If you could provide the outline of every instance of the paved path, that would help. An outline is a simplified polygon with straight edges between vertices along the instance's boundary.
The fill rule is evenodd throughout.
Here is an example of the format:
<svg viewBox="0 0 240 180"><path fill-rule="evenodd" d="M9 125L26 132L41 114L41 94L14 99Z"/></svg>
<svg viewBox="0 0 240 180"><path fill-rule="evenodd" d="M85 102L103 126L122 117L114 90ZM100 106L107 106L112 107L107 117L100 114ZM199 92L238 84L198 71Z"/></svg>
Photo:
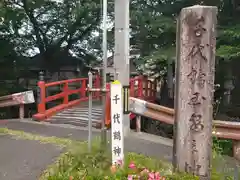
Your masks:
<svg viewBox="0 0 240 180"><path fill-rule="evenodd" d="M4 122L0 123L0 127L5 127L14 130L18 130L34 134L45 136L53 136L61 138L69 138L75 140L85 141L88 137L88 133L87 128L80 127L66 126L62 126L45 123L30 122L24 121L9 120ZM170 141L160 137L153 136L142 133L141 134L131 133L129 137L125 138L125 150L131 152L135 152L150 156L158 157L159 158L170 161L172 156L172 149ZM93 137L100 136L100 131L94 128L93 133ZM109 137L109 132L108 135Z"/></svg>
<svg viewBox="0 0 240 180"><path fill-rule="evenodd" d="M0 177L1 180L24 180L32 180L37 179L32 177L38 177L41 171L46 168L46 165L51 163L54 158L62 151L52 145L41 144L41 145L36 142L25 140L9 140L9 137L5 136L1 136L0 139L1 143L0 154L0 162L7 162L0 165L0 173L7 172L9 178L4 178L1 174ZM7 121L0 121L0 127L5 127L14 130L18 130L26 132L43 136L55 136L61 138L69 138L75 140L87 140L88 132L86 128L77 127L64 125L64 126L54 124L31 122L33 121L22 121L11 120ZM129 137L125 138L125 151L138 153L168 161L171 161L172 157L172 144L171 140L152 135L148 135L144 133L130 133ZM224 167L220 167L219 171L228 171L229 168L234 167L236 168L235 161L228 157L227 162L225 160L221 159L219 163L220 166L227 164L227 169ZM100 136L100 131L95 129L93 132L93 136ZM4 148L2 148L2 141L4 145L3 144ZM17 158L16 165L14 163ZM31 175L27 173L32 172ZM231 174L233 173L231 169ZM13 169L9 167L13 167ZM109 131L108 134L109 137Z"/></svg>
<svg viewBox="0 0 240 180"><path fill-rule="evenodd" d="M18 139L17 140L12 137L8 135L0 135L0 145L1 143L0 152L0 180L37 180L49 164L52 164L55 159L59 156L63 149L60 149L59 147L49 144L42 144L37 141Z"/></svg>

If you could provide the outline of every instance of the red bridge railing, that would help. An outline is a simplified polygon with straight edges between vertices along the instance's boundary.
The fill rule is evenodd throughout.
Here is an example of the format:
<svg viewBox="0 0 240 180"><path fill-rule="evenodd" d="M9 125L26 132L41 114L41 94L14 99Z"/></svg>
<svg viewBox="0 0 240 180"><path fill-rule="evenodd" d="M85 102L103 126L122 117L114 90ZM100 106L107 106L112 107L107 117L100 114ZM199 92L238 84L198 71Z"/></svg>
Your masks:
<svg viewBox="0 0 240 180"><path fill-rule="evenodd" d="M38 101L38 105L37 110L38 108L38 113L33 116L34 119L39 120L44 120L61 111L62 110L66 109L88 100L86 88L88 83L88 78L76 78L78 79L73 79L65 80L54 82L46 83L43 81L39 81L38 84L38 97L39 97ZM54 87L61 86L62 86L62 92L49 96L46 95L47 89L48 88L56 86ZM46 109L46 103L48 103L59 99L63 99L62 104L56 106L49 109ZM95 88L100 88L100 79L98 75L94 79L94 83L93 83ZM78 94L80 95L80 99L69 101L69 96L74 94ZM81 86L80 88L76 89L72 89L68 88L73 84L77 84ZM96 99L100 97L100 92L94 92L93 95L93 99Z"/></svg>
<svg viewBox="0 0 240 180"><path fill-rule="evenodd" d="M138 77L132 78L130 80L130 96L133 97L139 98L141 99L145 99L145 100L150 102L154 102L156 98L156 93L157 85L156 81L152 81L146 78L147 77L140 76L136 76Z"/></svg>
<svg viewBox="0 0 240 180"><path fill-rule="evenodd" d="M81 104L83 102L88 100L87 89L88 82L88 78L78 78L76 79L65 80L54 82L46 83L43 81L38 81L38 113L32 116L36 120L42 121L49 118L55 114L65 109ZM138 76L130 79L130 96L143 99L150 102L154 102L156 95L156 81L151 81L146 78L142 76ZM110 92L108 92L106 96L107 101L106 108L107 112L106 113L106 120L105 118L106 125L110 125ZM47 88L54 87L58 87L56 86L61 86L62 91L54 95L47 96ZM62 102L61 104L48 109L47 108L46 104L53 101L57 100L62 98ZM101 85L100 80L100 76L96 75L93 80L93 88L100 88ZM93 92L93 99L100 99L102 93L98 92ZM69 101L69 96L74 94L79 94L79 99ZM70 86L74 84L80 86L79 88L75 89L71 89ZM110 84L107 84L106 88L110 90ZM129 114L131 118L136 117L132 114Z"/></svg>

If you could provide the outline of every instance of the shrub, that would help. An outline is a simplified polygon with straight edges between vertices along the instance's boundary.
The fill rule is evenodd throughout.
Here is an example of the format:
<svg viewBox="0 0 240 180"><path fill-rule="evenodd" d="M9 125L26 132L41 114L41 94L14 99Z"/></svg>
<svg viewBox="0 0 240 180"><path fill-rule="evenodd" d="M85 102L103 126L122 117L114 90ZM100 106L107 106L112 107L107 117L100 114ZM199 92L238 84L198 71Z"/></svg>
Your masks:
<svg viewBox="0 0 240 180"><path fill-rule="evenodd" d="M110 153L103 150L99 148L99 144L94 144L94 146L91 153L88 153L86 145L78 145L77 147L73 148L62 156L56 164L51 168L42 176L41 180L78 180L82 179L87 180L121 180L142 179L151 180L155 178L157 180L197 180L198 177L191 175L183 173L178 174L172 173L172 168L169 164L159 160L150 158L145 156L134 153L125 153L125 159L124 166L121 166L121 163L115 166L112 166L111 161L111 157ZM212 173L212 180L218 180L225 176L220 174L213 170ZM232 178L224 177L230 180Z"/></svg>

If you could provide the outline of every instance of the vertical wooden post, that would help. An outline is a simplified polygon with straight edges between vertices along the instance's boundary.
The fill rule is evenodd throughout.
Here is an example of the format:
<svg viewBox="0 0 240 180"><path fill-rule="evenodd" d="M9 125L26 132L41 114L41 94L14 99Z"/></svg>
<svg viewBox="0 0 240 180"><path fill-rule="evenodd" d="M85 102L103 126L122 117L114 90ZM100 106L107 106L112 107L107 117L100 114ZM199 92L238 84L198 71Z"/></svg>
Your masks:
<svg viewBox="0 0 240 180"><path fill-rule="evenodd" d="M24 109L24 104L20 104L19 109L19 117L20 119L24 119L25 114Z"/></svg>
<svg viewBox="0 0 240 180"><path fill-rule="evenodd" d="M136 120L136 132L141 132L141 116L137 115Z"/></svg>
<svg viewBox="0 0 240 180"><path fill-rule="evenodd" d="M175 117L176 127L174 146L174 164L175 170L188 172L197 175L202 179L210 179L210 165L212 146L212 129L213 109L212 105L213 101L215 65L215 54L216 34L215 30L216 26L216 22L217 8L210 6L201 6L197 5L191 7L183 8L180 15L179 24L179 28L180 32L178 41L177 54L177 69L176 74L177 78L176 85L176 96L175 109L176 113Z"/></svg>

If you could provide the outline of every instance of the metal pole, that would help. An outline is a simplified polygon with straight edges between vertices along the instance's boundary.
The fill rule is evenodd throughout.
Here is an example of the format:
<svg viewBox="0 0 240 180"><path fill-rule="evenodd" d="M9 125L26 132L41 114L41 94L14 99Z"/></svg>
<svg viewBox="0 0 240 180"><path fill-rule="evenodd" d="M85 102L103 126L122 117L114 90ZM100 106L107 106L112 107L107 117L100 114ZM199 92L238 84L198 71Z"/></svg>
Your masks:
<svg viewBox="0 0 240 180"><path fill-rule="evenodd" d="M102 88L105 89L106 87L106 78L107 60L107 0L103 0L103 39L102 43L103 59L102 79ZM106 106L106 94L107 93L103 92L102 99L103 112L102 117L102 124L101 135L102 145L105 145L107 140L105 139L107 138L105 124Z"/></svg>
<svg viewBox="0 0 240 180"><path fill-rule="evenodd" d="M93 92L89 91L89 101L88 114L89 118L88 119L88 148L89 152L91 152L92 136L92 93ZM91 89L92 87L92 81L93 79L92 74L89 70L88 76L89 76L88 88Z"/></svg>

